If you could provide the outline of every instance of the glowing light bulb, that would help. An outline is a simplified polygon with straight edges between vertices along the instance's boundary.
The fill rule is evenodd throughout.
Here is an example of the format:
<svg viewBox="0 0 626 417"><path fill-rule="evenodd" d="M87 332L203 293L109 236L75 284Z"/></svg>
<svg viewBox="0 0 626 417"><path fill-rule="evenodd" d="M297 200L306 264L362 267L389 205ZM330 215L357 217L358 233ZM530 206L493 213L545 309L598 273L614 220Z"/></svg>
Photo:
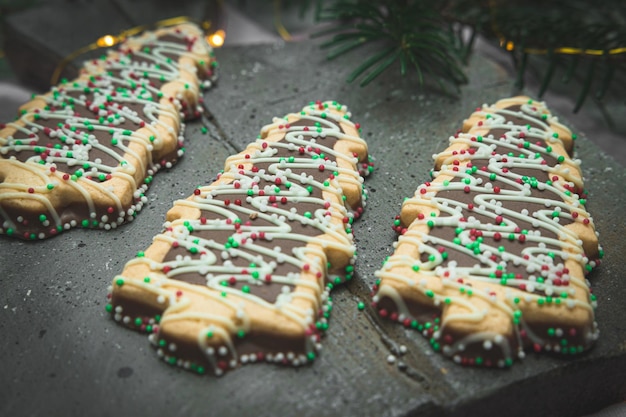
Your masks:
<svg viewBox="0 0 626 417"><path fill-rule="evenodd" d="M117 42L117 38L111 35L105 35L97 40L97 45L100 47L109 47L115 45Z"/></svg>
<svg viewBox="0 0 626 417"><path fill-rule="evenodd" d="M207 37L207 40L212 47L216 47L217 48L221 47L224 43L226 34L224 30L220 29L215 32Z"/></svg>

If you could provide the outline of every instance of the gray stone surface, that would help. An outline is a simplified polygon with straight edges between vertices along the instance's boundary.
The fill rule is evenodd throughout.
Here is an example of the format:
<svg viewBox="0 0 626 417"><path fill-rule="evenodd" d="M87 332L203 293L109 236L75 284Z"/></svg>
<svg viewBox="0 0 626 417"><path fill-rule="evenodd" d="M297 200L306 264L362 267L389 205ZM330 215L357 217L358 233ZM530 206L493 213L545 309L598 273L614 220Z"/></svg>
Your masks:
<svg viewBox="0 0 626 417"><path fill-rule="evenodd" d="M419 89L413 82L389 72L364 89L343 82L351 69L344 62L327 62L315 44L306 43L224 48L216 51L222 72L217 86L204 95L213 118L187 126L187 154L173 170L157 174L148 193L149 202L135 221L114 231L75 230L42 242L22 242L0 237L0 350L3 354L0 370L0 415L170 416L174 415L273 416L277 415L328 416L370 415L383 416L497 415L518 416L581 416L626 398L626 288L623 284L624 220L619 214L626 199L626 170L583 136L576 145L590 192L588 207L593 215L607 253L603 265L589 277L600 302L596 314L602 334L591 352L573 359L532 354L506 371L463 368L433 352L423 336L377 318L371 309L357 311L358 300L367 303L375 271L390 252L395 236L390 226L404 196L411 196L418 183L426 180L432 165L431 155L445 148L447 141L476 106L512 94L512 80L503 68L482 56L475 55L468 70L471 81L456 100ZM159 362L146 337L116 325L104 311L106 288L125 262L149 245L175 199L187 197L197 185L211 181L227 156L243 148L273 116L281 116L317 99L335 99L349 106L376 158L376 172L365 182L371 193L364 216L354 226L359 255L356 279L333 292L334 308L322 355L311 366L296 369L263 364L245 366L221 378L201 377ZM388 364L387 357L393 353L401 363ZM577 131L574 117L563 121ZM210 130L204 134L199 130L204 123ZM360 58L356 53L350 60L356 65ZM400 346L408 348L406 354L399 354Z"/></svg>

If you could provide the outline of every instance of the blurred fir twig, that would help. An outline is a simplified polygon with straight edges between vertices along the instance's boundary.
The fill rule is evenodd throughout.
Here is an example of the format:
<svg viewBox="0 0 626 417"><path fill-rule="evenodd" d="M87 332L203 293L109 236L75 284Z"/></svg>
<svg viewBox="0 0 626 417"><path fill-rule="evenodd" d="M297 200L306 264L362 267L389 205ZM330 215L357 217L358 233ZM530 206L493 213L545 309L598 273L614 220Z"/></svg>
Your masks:
<svg viewBox="0 0 626 417"><path fill-rule="evenodd" d="M462 46L459 42L459 35L448 22L444 20L441 10L433 5L438 2L388 0L384 1L364 0L337 0L320 12L319 20L333 22L328 29L318 32L315 36L333 35L321 46L328 49L328 59L335 59L348 52L366 45L371 45L376 49L352 71L348 78L349 83L361 78L361 86L367 85L384 71L396 65L403 76L411 70L420 84L424 83L426 77L432 77L437 82L442 90L450 92L450 86L458 93L458 86L467 80L462 68Z"/></svg>
<svg viewBox="0 0 626 417"><path fill-rule="evenodd" d="M485 0L478 2L467 0L450 0L446 11L450 19L464 22L478 27L484 37L498 43L510 53L517 71L516 86L522 89L531 56L539 66L540 86L537 94L540 98L555 81L555 76L559 71L563 73L560 81L567 84L576 78L578 91L574 111L578 111L591 91L596 99L602 99L617 75L626 75L626 3L620 0L605 0L601 2L586 0L552 0L548 2L537 0ZM471 16L468 20L468 9Z"/></svg>

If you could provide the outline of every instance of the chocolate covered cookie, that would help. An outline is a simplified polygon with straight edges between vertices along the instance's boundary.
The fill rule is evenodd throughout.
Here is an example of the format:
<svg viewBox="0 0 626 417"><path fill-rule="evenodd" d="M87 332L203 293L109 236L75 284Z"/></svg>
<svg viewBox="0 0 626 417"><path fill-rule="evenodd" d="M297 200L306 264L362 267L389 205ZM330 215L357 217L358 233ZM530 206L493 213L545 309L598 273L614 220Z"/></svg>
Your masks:
<svg viewBox="0 0 626 417"><path fill-rule="evenodd" d="M263 128L259 137L242 152L227 158L224 170L210 185L197 188L190 198L177 201L168 213L163 232L155 237L151 246L128 263L112 285L109 309L116 321L136 330L147 332L158 353L165 361L202 373L220 374L241 364L264 361L304 366L316 357L332 306L330 288L353 277L356 256L351 224L362 213L366 198L362 179L372 168L365 142L358 136L359 125L352 122L347 108L335 102L317 102L305 107L301 112L288 115Z"/></svg>
<svg viewBox="0 0 626 417"><path fill-rule="evenodd" d="M22 107L16 121L0 126L0 233L24 239L43 239L75 227L111 229L133 219L146 203L145 192L158 169L171 167L183 153L184 120L199 116L198 105L201 99L201 88L209 86L216 74L214 56L200 29L191 23L146 32L135 38L129 38L117 49L97 60L86 62L79 77L72 81L64 81L44 95L38 95Z"/></svg>
<svg viewBox="0 0 626 417"><path fill-rule="evenodd" d="M465 131L450 138L450 146L435 157L436 169L432 173L433 179L418 186L413 198L406 199L394 226L401 235L394 247L394 252L376 273L378 278L373 301L380 315L421 331L430 341L433 348L459 363L483 366L507 367L530 350L572 355L588 349L599 335L594 317L595 300L586 277L601 255L592 219L585 207L586 197L578 161L570 158L567 152L568 145L559 139L573 136L560 125L558 134L542 115L547 114L544 105L524 97L499 102L524 102L520 108L544 109L540 111L524 111L523 117L512 118L507 112L506 119L484 109L465 123Z"/></svg>

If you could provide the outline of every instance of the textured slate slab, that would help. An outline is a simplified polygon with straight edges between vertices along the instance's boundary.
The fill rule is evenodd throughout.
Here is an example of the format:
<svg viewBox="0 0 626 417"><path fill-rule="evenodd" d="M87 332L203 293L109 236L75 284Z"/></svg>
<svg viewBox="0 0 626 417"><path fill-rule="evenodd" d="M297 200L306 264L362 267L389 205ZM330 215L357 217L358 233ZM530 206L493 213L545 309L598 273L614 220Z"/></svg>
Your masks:
<svg viewBox="0 0 626 417"><path fill-rule="evenodd" d="M469 69L471 81L458 100L422 92L409 79L395 80L391 73L362 89L343 82L350 70L343 61L327 63L315 45L304 43L265 46L226 48L216 51L222 71L218 85L204 96L213 117L206 134L201 133L201 123L191 124L187 131L187 154L173 170L157 174L148 195L150 201L135 221L113 232L75 230L44 242L19 242L0 237L0 350L3 354L1 370L0 415L71 415L87 411L94 416L179 415L272 416L276 415L329 416L362 415L394 416L487 415L530 416L543 415L580 416L626 398L626 312L623 257L626 250L623 219L617 215L626 201L626 171L584 137L577 142L590 195L588 206L596 221L607 255L601 268L590 276L600 303L596 315L603 335L591 352L576 359L531 355L507 371L463 368L433 352L423 336L378 319L369 308L360 313L357 301L367 302L375 271L390 252L395 236L390 226L403 198L412 194L418 182L428 179L432 154L446 148L447 139L476 106L512 94L512 82L500 67L476 55ZM174 199L187 197L197 185L211 181L227 155L241 149L257 135L262 125L313 100L335 99L349 106L377 160L377 170L366 182L371 194L364 216L354 225L358 248L358 278L333 292L334 309L322 356L309 367L294 369L262 364L246 366L221 378L200 377L159 362L145 337L116 325L104 311L106 288L126 261L148 246ZM398 358L393 365L386 362L390 354ZM350 60L355 66L360 59L356 53ZM575 129L576 120L564 121Z"/></svg>

